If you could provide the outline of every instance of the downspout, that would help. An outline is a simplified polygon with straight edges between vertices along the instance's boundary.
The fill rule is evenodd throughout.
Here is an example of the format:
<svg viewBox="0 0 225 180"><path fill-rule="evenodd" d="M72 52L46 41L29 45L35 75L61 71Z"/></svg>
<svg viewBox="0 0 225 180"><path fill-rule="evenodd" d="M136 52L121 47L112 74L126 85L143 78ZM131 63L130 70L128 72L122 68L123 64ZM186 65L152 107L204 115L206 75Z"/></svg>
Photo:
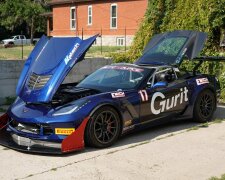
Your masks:
<svg viewBox="0 0 225 180"><path fill-rule="evenodd" d="M78 16L77 12L78 6L75 6L76 12L76 36L79 36L78 25L78 17L77 14Z"/></svg>

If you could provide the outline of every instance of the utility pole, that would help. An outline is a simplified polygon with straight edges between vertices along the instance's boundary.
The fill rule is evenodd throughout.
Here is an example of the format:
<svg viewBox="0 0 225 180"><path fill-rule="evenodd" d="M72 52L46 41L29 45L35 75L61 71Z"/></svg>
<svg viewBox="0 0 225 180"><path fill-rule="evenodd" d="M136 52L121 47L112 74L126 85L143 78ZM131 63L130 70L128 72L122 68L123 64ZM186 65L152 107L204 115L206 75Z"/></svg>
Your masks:
<svg viewBox="0 0 225 180"><path fill-rule="evenodd" d="M126 29L126 25L125 28L125 53L126 51L126 33L127 35Z"/></svg>

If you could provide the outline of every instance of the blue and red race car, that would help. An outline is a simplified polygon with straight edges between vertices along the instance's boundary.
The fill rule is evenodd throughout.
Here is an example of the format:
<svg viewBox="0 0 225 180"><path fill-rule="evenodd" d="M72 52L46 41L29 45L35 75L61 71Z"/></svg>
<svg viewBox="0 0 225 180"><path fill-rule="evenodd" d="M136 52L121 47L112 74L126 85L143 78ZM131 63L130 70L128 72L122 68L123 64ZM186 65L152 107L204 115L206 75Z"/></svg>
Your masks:
<svg viewBox="0 0 225 180"><path fill-rule="evenodd" d="M154 36L145 49L142 56L133 64L123 63L108 65L99 69L78 83L62 84L65 77L76 64L84 59L85 54L97 37L97 35L83 41L79 37L63 38L54 37L50 38L43 36L30 55L25 64L19 80L16 92L18 97L5 114L0 119L0 144L10 148L23 151L43 153L64 153L83 149L85 145L101 148L109 147L122 135L128 132L175 119L192 119L199 122L206 122L212 119L220 92L220 85L216 77L196 72L198 68L205 60L224 60L224 58L202 57L196 58L202 49L207 37L205 33L193 31L174 31ZM184 58L198 62L192 72L178 70Z"/></svg>

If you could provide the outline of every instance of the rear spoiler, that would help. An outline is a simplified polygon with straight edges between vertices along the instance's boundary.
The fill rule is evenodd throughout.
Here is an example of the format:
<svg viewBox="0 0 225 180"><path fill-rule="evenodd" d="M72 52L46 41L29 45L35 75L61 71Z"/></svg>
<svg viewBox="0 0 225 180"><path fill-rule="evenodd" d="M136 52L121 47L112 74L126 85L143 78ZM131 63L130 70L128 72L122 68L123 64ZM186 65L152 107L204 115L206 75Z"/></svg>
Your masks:
<svg viewBox="0 0 225 180"><path fill-rule="evenodd" d="M197 57L192 60L196 61L194 60L201 61L219 61L217 62L221 61L224 61L225 63L225 57L221 56L200 56L202 57Z"/></svg>
<svg viewBox="0 0 225 180"><path fill-rule="evenodd" d="M197 68L198 69L201 65L202 63L207 61L210 62L225 62L225 57L221 56L200 56L202 57L197 57L191 60L195 61L199 61L200 62L196 64L193 70L193 74L196 75Z"/></svg>

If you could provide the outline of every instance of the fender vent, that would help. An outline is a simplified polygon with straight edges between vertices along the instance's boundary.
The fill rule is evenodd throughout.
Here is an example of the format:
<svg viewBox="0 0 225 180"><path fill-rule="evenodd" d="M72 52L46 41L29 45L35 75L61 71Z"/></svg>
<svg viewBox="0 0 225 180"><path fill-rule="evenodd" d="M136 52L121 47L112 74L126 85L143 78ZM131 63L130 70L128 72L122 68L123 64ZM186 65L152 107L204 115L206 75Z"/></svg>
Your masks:
<svg viewBox="0 0 225 180"><path fill-rule="evenodd" d="M43 88L47 82L48 82L51 77L51 75L41 76L34 73L32 73L28 82L28 86L30 89L34 89L35 90Z"/></svg>

